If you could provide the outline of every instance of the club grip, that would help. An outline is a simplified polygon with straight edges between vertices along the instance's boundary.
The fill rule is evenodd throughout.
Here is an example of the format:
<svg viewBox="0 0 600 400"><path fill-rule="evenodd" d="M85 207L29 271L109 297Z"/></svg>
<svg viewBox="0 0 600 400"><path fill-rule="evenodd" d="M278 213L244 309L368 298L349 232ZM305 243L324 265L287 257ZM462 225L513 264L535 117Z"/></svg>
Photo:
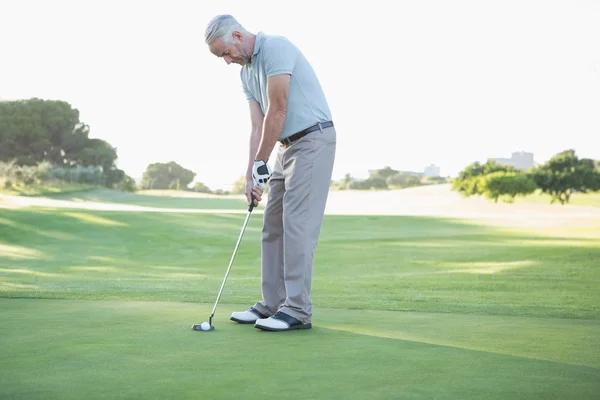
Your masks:
<svg viewBox="0 0 600 400"><path fill-rule="evenodd" d="M251 200L248 211L251 212L253 211L255 198L253 194L251 194Z"/></svg>

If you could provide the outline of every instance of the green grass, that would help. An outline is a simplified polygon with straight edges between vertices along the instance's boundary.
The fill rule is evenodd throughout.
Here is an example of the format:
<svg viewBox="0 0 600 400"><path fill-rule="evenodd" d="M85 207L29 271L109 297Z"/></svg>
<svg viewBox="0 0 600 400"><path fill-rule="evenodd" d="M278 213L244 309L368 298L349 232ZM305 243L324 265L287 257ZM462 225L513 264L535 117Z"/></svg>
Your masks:
<svg viewBox="0 0 600 400"><path fill-rule="evenodd" d="M130 398L233 398L256 399L272 398L347 399L531 399L591 399L597 395L599 375L597 354L589 351L600 330L597 321L555 320L515 317L488 317L368 311L319 310L319 323L309 332L273 334L225 321L224 315L238 309L228 304L218 309L221 314L212 332L194 332L189 329L190 323L204 320L212 307L194 304L118 301L0 300L4 316L11 323L1 326L3 372L0 376L0 397L33 399Z"/></svg>
<svg viewBox="0 0 600 400"><path fill-rule="evenodd" d="M58 182L50 183L38 185L23 185L17 184L10 187L12 188L0 188L0 193L15 196L42 196L89 191L98 188L98 186L92 185Z"/></svg>
<svg viewBox="0 0 600 400"><path fill-rule="evenodd" d="M215 316L215 332L194 332L190 326L208 319L245 217L241 214L157 213L37 209L0 209L0 393L0 398L54 399L105 398L273 398L272 393L282 394L277 398L372 399L594 399L600 390L600 220L579 228L572 226L545 230L500 228L453 219L418 217L360 216L326 216L316 258L312 297L315 312L312 331L272 334L228 321L231 311L242 310L260 298L260 244L261 214L252 215ZM170 207L180 199L126 194L120 201ZM244 208L224 200L225 208Z"/></svg>
<svg viewBox="0 0 600 400"><path fill-rule="evenodd" d="M600 207L600 192L594 192L590 193L576 193L572 195L569 201L568 205L581 206ZM551 196L540 191L535 192L537 193L524 197L518 195L515 199L514 204L551 204ZM555 202L554 205L560 206L560 202Z"/></svg>
<svg viewBox="0 0 600 400"><path fill-rule="evenodd" d="M113 203L160 208L201 209L243 209L247 204L246 200L234 197L230 198L214 197L177 197L182 194L174 190L170 193L166 191L160 193L143 191L136 193L131 193L105 189L99 189L91 191L75 193L71 193L57 194L50 197L54 199L74 201L78 202L87 201L106 203Z"/></svg>
<svg viewBox="0 0 600 400"><path fill-rule="evenodd" d="M600 237L580 237L571 232L565 237L501 231L489 227L469 225L461 221L432 218L409 217L331 216L324 223L315 266L314 301L324 307L408 311L473 313L551 317L588 318L600 316L600 297L597 284L600 280L600 269L596 268L600 259ZM73 210L26 210L0 211L0 222L4 227L0 242L5 256L0 261L0 297L17 297L81 299L104 299L213 302L246 215L222 214L92 212ZM250 304L259 296L261 214L252 215L237 255L234 272L224 292L225 301Z"/></svg>

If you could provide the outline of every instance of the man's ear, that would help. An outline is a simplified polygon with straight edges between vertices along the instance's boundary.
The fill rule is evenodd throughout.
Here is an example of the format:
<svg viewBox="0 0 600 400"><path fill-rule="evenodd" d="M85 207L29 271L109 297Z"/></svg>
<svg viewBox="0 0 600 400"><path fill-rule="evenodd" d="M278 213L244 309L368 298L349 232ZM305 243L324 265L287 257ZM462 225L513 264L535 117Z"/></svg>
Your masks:
<svg viewBox="0 0 600 400"><path fill-rule="evenodd" d="M242 33L238 31L233 31L232 34L233 39L239 42L242 42L244 38L244 37Z"/></svg>

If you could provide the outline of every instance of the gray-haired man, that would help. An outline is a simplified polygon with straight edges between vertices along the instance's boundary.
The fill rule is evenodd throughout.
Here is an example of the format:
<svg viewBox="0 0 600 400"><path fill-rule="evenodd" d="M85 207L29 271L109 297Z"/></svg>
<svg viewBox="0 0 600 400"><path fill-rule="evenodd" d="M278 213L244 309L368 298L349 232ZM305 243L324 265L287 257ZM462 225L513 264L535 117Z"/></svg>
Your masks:
<svg viewBox="0 0 600 400"><path fill-rule="evenodd" d="M330 184L336 149L336 134L329 107L315 72L300 50L286 38L262 33L253 34L244 29L231 15L219 15L211 20L206 28L205 39L211 52L227 62L241 65L242 88L249 103L251 130L246 192L249 204L253 195L257 206L267 181L269 185L268 200L265 208L262 236L262 291L263 299L245 311L232 313L231 320L241 323L253 323L256 328L271 331L283 331L312 328L312 305L310 297L314 256L320 232ZM268 160L277 142L280 144L271 170Z"/></svg>

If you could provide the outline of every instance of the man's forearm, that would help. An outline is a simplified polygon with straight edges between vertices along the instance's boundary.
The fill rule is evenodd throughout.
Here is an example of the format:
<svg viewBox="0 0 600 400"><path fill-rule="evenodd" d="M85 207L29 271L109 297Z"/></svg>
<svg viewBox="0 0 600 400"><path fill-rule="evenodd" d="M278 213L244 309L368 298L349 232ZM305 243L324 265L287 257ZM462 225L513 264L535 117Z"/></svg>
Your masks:
<svg viewBox="0 0 600 400"><path fill-rule="evenodd" d="M271 153L281 134L286 118L286 111L281 109L269 109L265 117L263 126L262 135L258 149L255 155L255 160L260 160L267 161Z"/></svg>
<svg viewBox="0 0 600 400"><path fill-rule="evenodd" d="M251 132L249 144L249 157L247 173L246 178L248 179L252 179L252 171L254 163L255 157L257 153L261 140L262 130L262 126L261 126Z"/></svg>

